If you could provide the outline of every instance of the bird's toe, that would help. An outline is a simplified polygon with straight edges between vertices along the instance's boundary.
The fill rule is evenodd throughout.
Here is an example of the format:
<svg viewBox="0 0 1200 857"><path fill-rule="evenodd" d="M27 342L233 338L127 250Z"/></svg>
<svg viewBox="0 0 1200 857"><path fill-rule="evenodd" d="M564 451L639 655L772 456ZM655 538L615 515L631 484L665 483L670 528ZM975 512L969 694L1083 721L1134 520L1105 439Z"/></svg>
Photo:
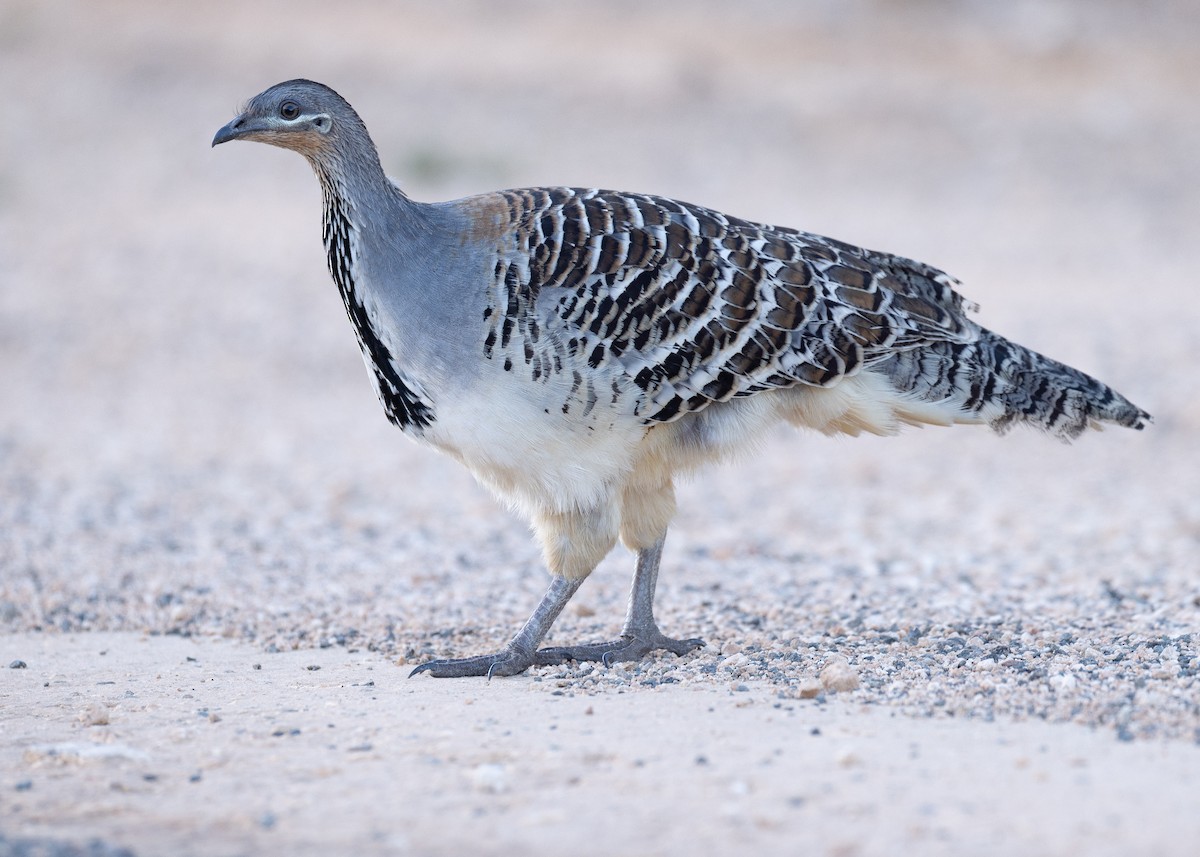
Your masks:
<svg viewBox="0 0 1200 857"><path fill-rule="evenodd" d="M541 665L558 665L569 661L584 662L601 662L607 667L613 663L639 661L652 651L667 650L680 657L706 644L699 638L677 640L661 634L649 635L629 634L610 642L558 647L548 647L535 652L534 663Z"/></svg>
<svg viewBox="0 0 1200 857"><path fill-rule="evenodd" d="M410 672L409 677L425 672L436 678L485 677L518 675L535 663L531 653L517 650L510 647L497 653L459 659L441 659L427 662L418 666Z"/></svg>

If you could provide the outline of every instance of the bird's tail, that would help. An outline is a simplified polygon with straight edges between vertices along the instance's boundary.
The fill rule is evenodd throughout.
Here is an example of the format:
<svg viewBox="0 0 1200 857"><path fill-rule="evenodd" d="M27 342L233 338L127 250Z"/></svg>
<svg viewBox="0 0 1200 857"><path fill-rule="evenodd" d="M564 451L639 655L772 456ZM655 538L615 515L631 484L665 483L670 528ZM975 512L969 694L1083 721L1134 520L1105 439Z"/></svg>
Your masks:
<svg viewBox="0 0 1200 857"><path fill-rule="evenodd" d="M984 329L973 342L940 342L892 355L879 365L900 392L926 405L934 405L954 422L984 422L1001 432L1022 421L1068 441L1090 427L1098 428L1107 421L1140 430L1151 420L1150 415L1098 380Z"/></svg>

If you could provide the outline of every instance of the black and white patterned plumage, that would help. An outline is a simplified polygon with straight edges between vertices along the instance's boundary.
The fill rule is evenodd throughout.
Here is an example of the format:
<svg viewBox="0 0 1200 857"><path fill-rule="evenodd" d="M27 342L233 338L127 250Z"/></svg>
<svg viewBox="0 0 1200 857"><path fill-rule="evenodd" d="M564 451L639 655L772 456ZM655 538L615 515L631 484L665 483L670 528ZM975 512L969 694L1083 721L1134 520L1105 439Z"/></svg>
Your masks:
<svg viewBox="0 0 1200 857"><path fill-rule="evenodd" d="M929 265L788 228L753 223L698 206L653 196L587 189L543 188L501 192L509 225L497 238L493 281L484 315L488 325L483 356L506 361L538 383L565 369L581 374L616 363L640 392L633 411L647 422L667 422L732 398L799 385L829 387L866 369L885 375L900 393L947 406L953 418L981 417L999 428L1021 419L1069 439L1095 420L1106 419L1141 428L1146 415L1099 382L990 333L967 317L968 303L955 291L958 281Z"/></svg>

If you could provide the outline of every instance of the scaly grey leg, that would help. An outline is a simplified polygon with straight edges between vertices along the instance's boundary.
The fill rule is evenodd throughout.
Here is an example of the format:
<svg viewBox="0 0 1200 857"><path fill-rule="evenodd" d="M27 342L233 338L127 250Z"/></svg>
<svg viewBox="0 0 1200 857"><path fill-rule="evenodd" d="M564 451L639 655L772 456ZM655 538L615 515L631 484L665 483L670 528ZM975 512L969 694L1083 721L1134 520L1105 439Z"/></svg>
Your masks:
<svg viewBox="0 0 1200 857"><path fill-rule="evenodd" d="M525 624L504 649L497 653L461 659L447 659L430 661L417 667L410 673L410 677L426 671L436 678L476 676L507 676L519 674L533 664L537 647L569 600L582 584L583 579L572 580L562 577L553 577L549 588Z"/></svg>
<svg viewBox="0 0 1200 857"><path fill-rule="evenodd" d="M665 541L665 535L652 546L638 552L636 568L630 593L626 621L619 639L606 643L544 648L535 653L534 662L540 665L560 664L566 661L600 661L607 666L613 662L638 660L651 651L664 649L680 656L704 645L704 641L698 638L678 640L662 635L652 613L660 560Z"/></svg>

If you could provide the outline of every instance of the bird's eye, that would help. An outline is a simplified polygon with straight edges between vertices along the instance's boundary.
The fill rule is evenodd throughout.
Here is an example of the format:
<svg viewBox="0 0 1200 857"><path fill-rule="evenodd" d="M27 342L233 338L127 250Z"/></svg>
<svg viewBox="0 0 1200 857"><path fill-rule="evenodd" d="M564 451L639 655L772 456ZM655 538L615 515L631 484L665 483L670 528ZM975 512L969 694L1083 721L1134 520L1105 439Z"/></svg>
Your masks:
<svg viewBox="0 0 1200 857"><path fill-rule="evenodd" d="M295 102L289 101L285 101L280 105L279 114L282 118L289 121L294 120L300 115L300 108Z"/></svg>

